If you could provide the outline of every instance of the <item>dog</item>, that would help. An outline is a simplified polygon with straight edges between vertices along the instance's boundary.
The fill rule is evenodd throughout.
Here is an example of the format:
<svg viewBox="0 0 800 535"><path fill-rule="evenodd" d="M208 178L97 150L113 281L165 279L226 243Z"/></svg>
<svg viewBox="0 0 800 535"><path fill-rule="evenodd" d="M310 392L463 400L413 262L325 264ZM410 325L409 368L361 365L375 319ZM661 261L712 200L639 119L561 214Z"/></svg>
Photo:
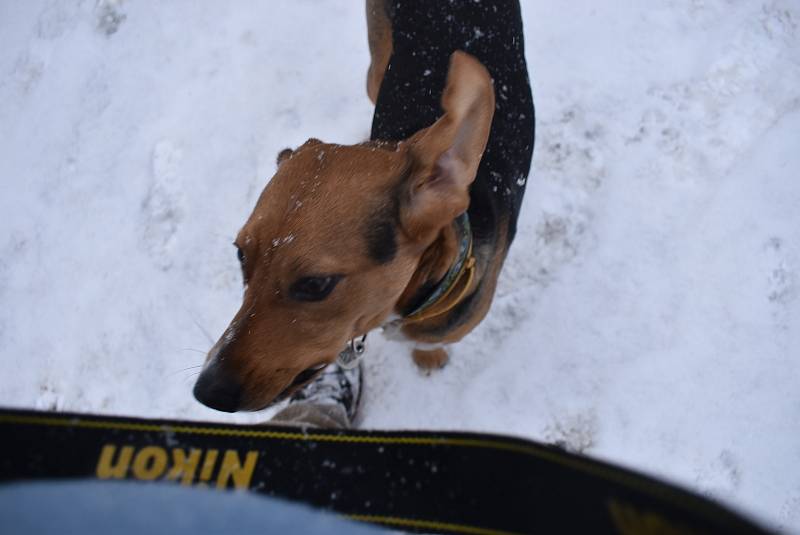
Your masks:
<svg viewBox="0 0 800 535"><path fill-rule="evenodd" d="M367 0L367 17L371 62L367 75L367 95L376 104L370 141L348 147L310 139L295 150L286 149L278 155L278 167L235 240L245 288L242 306L209 354L193 393L202 404L221 411L259 410L288 397L309 382L350 343L371 330L382 327L412 342L414 362L423 369L439 368L447 362L446 345L460 340L482 320L490 308L500 271L512 241L533 153L534 111L524 52L520 7L516 0L457 0L450 2Z"/></svg>

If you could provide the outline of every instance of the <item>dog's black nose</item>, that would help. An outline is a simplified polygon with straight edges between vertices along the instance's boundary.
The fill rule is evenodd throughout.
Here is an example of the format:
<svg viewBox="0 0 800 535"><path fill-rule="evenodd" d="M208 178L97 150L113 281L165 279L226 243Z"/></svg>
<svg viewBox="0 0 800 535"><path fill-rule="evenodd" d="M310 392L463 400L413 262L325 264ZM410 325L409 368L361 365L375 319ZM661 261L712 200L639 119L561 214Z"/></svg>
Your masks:
<svg viewBox="0 0 800 535"><path fill-rule="evenodd" d="M211 408L225 412L235 412L239 407L242 394L242 387L238 380L218 364L214 363L205 369L200 375L193 389L194 397L201 403Z"/></svg>

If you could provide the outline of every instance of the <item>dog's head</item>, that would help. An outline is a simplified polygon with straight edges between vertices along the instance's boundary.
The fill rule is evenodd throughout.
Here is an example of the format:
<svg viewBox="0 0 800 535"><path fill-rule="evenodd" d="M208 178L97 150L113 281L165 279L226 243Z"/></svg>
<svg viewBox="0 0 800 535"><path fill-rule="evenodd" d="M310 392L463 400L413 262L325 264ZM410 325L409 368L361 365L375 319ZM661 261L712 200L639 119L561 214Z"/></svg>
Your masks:
<svg viewBox="0 0 800 535"><path fill-rule="evenodd" d="M353 146L326 144L312 138L296 150L279 154L277 172L262 193L253 212L235 239L245 285L243 304L223 335L209 352L206 365L195 386L194 396L207 406L224 411L258 410L290 394L313 378L327 364L333 362L348 340L379 326L389 316L417 270L423 256L447 225L469 206L469 189L487 142L494 109L494 95L489 74L476 59L458 51L452 57L442 104L444 115L431 126L396 144L367 143Z"/></svg>

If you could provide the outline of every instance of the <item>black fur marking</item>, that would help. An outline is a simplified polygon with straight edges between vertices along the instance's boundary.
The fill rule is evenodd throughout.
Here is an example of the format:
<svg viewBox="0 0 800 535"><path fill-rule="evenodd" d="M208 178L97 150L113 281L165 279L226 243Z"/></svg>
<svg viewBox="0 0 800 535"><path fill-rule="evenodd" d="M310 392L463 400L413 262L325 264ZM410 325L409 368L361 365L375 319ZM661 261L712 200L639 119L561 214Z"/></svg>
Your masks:
<svg viewBox="0 0 800 535"><path fill-rule="evenodd" d="M371 220L365 234L368 254L377 264L385 264L393 260L397 252L396 227L395 222L385 214L381 214L380 216Z"/></svg>
<svg viewBox="0 0 800 535"><path fill-rule="evenodd" d="M400 210L401 196L412 172L411 164L405 166L396 178L393 185L389 189L387 197L388 201L378 208L369 219L364 233L366 240L368 256L380 265L385 264L394 259L397 253L397 232L400 225Z"/></svg>

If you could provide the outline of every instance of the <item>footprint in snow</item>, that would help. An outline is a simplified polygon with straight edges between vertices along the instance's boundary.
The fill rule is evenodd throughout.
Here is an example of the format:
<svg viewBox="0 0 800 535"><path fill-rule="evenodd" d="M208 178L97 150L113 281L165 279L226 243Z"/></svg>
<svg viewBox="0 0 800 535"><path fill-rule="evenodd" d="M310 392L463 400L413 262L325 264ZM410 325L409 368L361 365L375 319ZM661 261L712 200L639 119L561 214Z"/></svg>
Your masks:
<svg viewBox="0 0 800 535"><path fill-rule="evenodd" d="M498 340L514 329L530 315L530 307L525 305L536 299L555 277L561 268L573 260L592 238L591 227L594 216L594 201L607 175L607 166L603 155L608 153L608 136L601 116L578 103L566 100L563 107L550 117L540 118L537 128L538 143L533 158L533 164L528 182L528 206L524 208L519 230L500 277L492 312L482 325L480 332L490 340ZM534 210L533 225L524 215Z"/></svg>
<svg viewBox="0 0 800 535"><path fill-rule="evenodd" d="M168 140L163 140L155 145L152 156L152 181L141 205L143 221L143 244L148 254L158 267L165 271L171 268L174 259L172 254L176 235L183 217L183 200L180 171L183 155L181 149Z"/></svg>
<svg viewBox="0 0 800 535"><path fill-rule="evenodd" d="M779 7L779 1L762 7L761 13L731 35L703 75L682 80L666 85L653 85L644 96L641 116L625 139L625 144L651 146L660 157L659 161L648 166L648 174L658 178L666 171L672 182L703 181L709 177L722 176L797 97L792 85L765 87L765 80L790 78L800 75L800 70L794 65L788 73L786 58L792 57L798 23L790 11ZM746 116L740 108L743 94L754 101L750 108L759 110L758 116ZM724 2L710 2L716 6L699 7L700 11L709 16L708 23L715 19L715 9L727 9ZM695 21L699 15L694 4L687 16Z"/></svg>
<svg viewBox="0 0 800 535"><path fill-rule="evenodd" d="M741 483L742 475L739 461L730 450L724 449L711 462L697 471L695 478L695 485L701 494L716 498L729 499L736 495Z"/></svg>
<svg viewBox="0 0 800 535"><path fill-rule="evenodd" d="M544 440L572 453L583 454L595 445L597 432L597 417L592 411L588 412L562 416L544 429Z"/></svg>
<svg viewBox="0 0 800 535"><path fill-rule="evenodd" d="M35 28L36 36L40 39L47 41L54 40L59 38L76 27L80 19L80 6L74 2L68 2L52 1L47 3L40 13L37 19Z"/></svg>
<svg viewBox="0 0 800 535"><path fill-rule="evenodd" d="M784 331L789 329L790 308L792 303L800 296L800 277L783 240L778 237L771 237L765 247L765 252L768 257L769 270L767 274L767 293L766 298L773 308L773 318L777 327Z"/></svg>
<svg viewBox="0 0 800 535"><path fill-rule="evenodd" d="M96 9L96 26L98 31L108 37L117 32L128 16L121 10L122 0L99 0Z"/></svg>

